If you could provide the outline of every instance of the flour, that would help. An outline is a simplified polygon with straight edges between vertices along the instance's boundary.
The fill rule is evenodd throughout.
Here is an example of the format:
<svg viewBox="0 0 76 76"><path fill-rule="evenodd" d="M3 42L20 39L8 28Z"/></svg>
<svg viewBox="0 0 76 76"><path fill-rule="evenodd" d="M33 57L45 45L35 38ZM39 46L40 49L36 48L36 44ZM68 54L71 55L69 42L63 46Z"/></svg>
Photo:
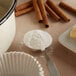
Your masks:
<svg viewBox="0 0 76 76"><path fill-rule="evenodd" d="M34 30L27 32L24 36L24 40L23 38L24 44L28 47L32 49L39 50L40 50L44 51L45 49L46 48L50 46L52 42L52 38L50 34L44 31L40 30Z"/></svg>

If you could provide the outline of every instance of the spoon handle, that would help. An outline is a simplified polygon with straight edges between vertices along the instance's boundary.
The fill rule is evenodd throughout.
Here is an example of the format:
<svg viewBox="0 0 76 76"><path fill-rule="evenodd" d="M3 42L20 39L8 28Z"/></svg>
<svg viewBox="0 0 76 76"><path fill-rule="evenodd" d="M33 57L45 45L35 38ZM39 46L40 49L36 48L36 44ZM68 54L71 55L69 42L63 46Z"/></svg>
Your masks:
<svg viewBox="0 0 76 76"><path fill-rule="evenodd" d="M45 50L44 54L43 54L47 62L47 64L46 64L50 74L50 76L60 76L56 66L54 63L49 57L46 52Z"/></svg>

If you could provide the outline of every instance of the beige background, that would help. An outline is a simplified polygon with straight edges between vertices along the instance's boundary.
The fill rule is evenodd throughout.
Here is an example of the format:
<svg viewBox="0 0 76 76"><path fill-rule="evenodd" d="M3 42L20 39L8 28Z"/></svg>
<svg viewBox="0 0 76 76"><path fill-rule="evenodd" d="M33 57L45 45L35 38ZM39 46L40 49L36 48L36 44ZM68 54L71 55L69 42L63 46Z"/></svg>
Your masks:
<svg viewBox="0 0 76 76"><path fill-rule="evenodd" d="M48 29L44 28L44 25L43 24L39 24L35 13L34 11L32 12L31 12L27 14L23 15L19 17L16 17L16 35L14 40L11 46L8 51L25 51L26 53L30 53L30 54L35 56L39 56L42 54L39 52L34 52L30 49L23 45L22 39L23 39L24 34L28 31L35 29L40 29L44 30L48 32L52 35L53 39L53 43L52 46L54 53L55 54L52 54L50 58L51 58L56 65L59 71L60 75L61 76L76 76L76 54L64 47L60 44L59 45L58 39L61 34L71 26L74 26L72 25L76 24L76 15L74 15L71 13L65 11L71 20L72 21L68 22L67 23L62 21L58 22L54 21L51 17L49 17L49 21L50 27ZM40 58L38 58L43 67L45 72L45 76L49 76L49 73L46 66L46 62L44 58L38 57ZM67 3L70 3L75 6L76 6L76 0L66 0L64 0L69 2ZM20 4L28 0L18 0L17 4ZM55 2L59 2L59 0L54 0Z"/></svg>

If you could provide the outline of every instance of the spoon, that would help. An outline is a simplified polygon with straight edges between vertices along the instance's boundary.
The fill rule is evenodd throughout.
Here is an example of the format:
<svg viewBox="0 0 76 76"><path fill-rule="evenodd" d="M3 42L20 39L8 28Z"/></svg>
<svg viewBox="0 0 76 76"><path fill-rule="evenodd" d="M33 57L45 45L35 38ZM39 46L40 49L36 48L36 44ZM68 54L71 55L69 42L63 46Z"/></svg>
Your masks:
<svg viewBox="0 0 76 76"><path fill-rule="evenodd" d="M53 49L52 51L48 51L48 49L47 49L43 52L42 53L45 58L47 62L46 65L49 71L50 75L51 76L60 76L57 68L55 64L51 59L52 58L49 58L48 54L53 54Z"/></svg>

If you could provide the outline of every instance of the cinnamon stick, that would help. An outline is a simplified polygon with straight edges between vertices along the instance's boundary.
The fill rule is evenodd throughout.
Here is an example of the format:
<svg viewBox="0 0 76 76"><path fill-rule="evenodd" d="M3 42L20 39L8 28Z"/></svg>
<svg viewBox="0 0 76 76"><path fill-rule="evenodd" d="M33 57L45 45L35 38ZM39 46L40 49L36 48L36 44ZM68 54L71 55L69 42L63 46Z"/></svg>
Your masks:
<svg viewBox="0 0 76 76"><path fill-rule="evenodd" d="M34 9L35 9L36 14L40 24L41 22L42 24L43 19L41 13L38 5L37 0L32 0Z"/></svg>
<svg viewBox="0 0 76 76"><path fill-rule="evenodd" d="M38 0L38 4L43 18L44 23L46 27L49 27L48 19L45 7L44 2L44 0Z"/></svg>
<svg viewBox="0 0 76 76"><path fill-rule="evenodd" d="M26 2L17 6L15 9L16 12L22 10L31 6L32 6L32 1L28 1L30 2Z"/></svg>
<svg viewBox="0 0 76 76"><path fill-rule="evenodd" d="M47 5L51 7L50 8L57 14L65 21L68 22L66 21L70 21L70 20L66 14L61 10L63 9L61 9L51 0L47 0L47 2L45 3L49 4Z"/></svg>
<svg viewBox="0 0 76 76"><path fill-rule="evenodd" d="M62 1L59 3L59 6L71 12L76 14L76 9L71 6L68 4Z"/></svg>
<svg viewBox="0 0 76 76"><path fill-rule="evenodd" d="M21 15L25 14L32 11L33 9L33 7L30 7L28 8L15 12L15 16L17 17Z"/></svg>
<svg viewBox="0 0 76 76"><path fill-rule="evenodd" d="M57 21L61 20L60 19L60 17L48 6L45 2L45 6L46 10L48 13L50 15Z"/></svg>

